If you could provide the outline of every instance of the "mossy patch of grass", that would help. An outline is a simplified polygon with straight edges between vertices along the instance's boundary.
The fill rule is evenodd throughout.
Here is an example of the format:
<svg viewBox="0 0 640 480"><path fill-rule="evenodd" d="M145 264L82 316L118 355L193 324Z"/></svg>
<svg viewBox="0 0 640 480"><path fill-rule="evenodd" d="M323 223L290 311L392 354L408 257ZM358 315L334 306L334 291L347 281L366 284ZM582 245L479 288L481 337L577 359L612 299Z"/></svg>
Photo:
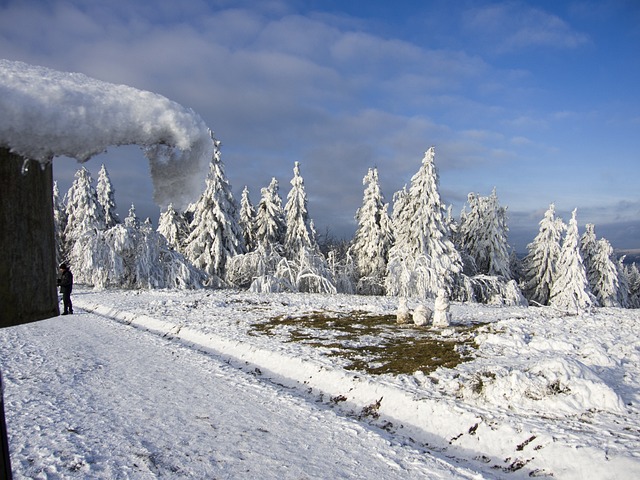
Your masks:
<svg viewBox="0 0 640 480"><path fill-rule="evenodd" d="M395 315L372 315L367 312L355 311L345 313L316 311L300 316L280 316L272 318L265 322L251 325L250 334L277 336L285 342L299 342L323 350L324 355L341 359L345 368L370 374L411 374L419 370L427 374L440 367L451 368L472 358L475 330L479 325L452 326L446 329L446 336L441 329L397 324Z"/></svg>

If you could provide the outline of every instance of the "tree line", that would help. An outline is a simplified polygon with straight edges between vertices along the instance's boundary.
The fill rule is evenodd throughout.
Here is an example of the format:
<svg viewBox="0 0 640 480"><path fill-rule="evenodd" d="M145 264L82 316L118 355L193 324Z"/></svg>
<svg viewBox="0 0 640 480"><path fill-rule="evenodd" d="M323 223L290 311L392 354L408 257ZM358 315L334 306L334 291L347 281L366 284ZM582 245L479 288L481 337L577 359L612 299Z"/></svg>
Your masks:
<svg viewBox="0 0 640 480"><path fill-rule="evenodd" d="M410 184L394 194L391 212L381 191L376 167L369 169L363 179L363 202L355 214L358 229L345 247L320 248L318 236L308 210L308 202L299 162L295 162L286 201L281 198L279 182L275 177L261 190L258 205L252 204L247 186L237 204L224 171L219 141L214 139L214 151L202 195L182 212L169 205L161 213L156 230L148 219L141 223L133 205L123 222L116 213L115 191L104 164L100 170L96 186L84 166L77 171L73 184L62 200L54 184L54 211L59 259L68 261L74 268L77 282L99 287L164 288L236 287L258 292L353 293L371 295L391 295L418 299L432 298L441 290L451 299L505 305L549 305L571 312L598 306L640 307L640 275L636 264L626 265L614 256L608 240L596 238L594 225L587 225L584 234L579 237L575 209L568 226L557 216L551 203L524 258L519 260L508 243L507 208L500 205L495 189L487 197L471 192L458 220L440 198L434 146L427 151Z"/></svg>

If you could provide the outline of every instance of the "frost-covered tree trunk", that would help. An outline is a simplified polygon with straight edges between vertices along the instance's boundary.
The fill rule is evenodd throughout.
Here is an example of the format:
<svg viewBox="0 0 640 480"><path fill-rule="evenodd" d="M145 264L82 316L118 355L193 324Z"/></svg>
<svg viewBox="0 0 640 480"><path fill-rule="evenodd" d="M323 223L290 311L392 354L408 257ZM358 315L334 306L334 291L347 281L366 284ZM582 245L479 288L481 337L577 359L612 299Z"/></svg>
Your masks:
<svg viewBox="0 0 640 480"><path fill-rule="evenodd" d="M555 206L552 202L540 223L539 231L532 243L527 246L528 254L523 260L522 289L525 296L529 301L542 305L548 305L552 285L555 277L556 267L560 255L562 235L566 227L560 218L556 217Z"/></svg>
<svg viewBox="0 0 640 480"><path fill-rule="evenodd" d="M56 264L62 263L67 256L64 234L67 222L67 217L64 204L60 198L59 188L57 182L54 182L53 187L53 207L54 229L54 234L56 246Z"/></svg>
<svg viewBox="0 0 640 480"><path fill-rule="evenodd" d="M279 193L279 185L277 179L273 178L268 187L261 189L261 199L258 205L256 215L256 242L262 245L266 248L269 246L279 249L283 248L286 229L284 211Z"/></svg>
<svg viewBox="0 0 640 480"><path fill-rule="evenodd" d="M556 268L556 272L550 292L550 306L578 313L593 306L595 302L592 296L586 274L580 251L580 242L576 217L576 210L574 210L565 235Z"/></svg>
<svg viewBox="0 0 640 480"><path fill-rule="evenodd" d="M385 287L388 294L419 297L434 296L441 289L445 289L450 296L458 276L462 271L462 261L450 238L450 233L445 218L445 209L442 204L438 189L438 176L434 161L435 150L433 146L425 153L420 170L412 177L409 191L406 197L400 194L395 197L403 203L398 209L394 208L394 222L395 244L390 250Z"/></svg>
<svg viewBox="0 0 640 480"><path fill-rule="evenodd" d="M597 245L591 266L591 275L594 281L591 287L593 293L602 307L620 307L618 298L619 292L619 284L618 273L616 265L612 259L613 250L608 240L602 238L597 241Z"/></svg>
<svg viewBox="0 0 640 480"><path fill-rule="evenodd" d="M106 228L110 228L121 222L120 221L116 209L115 192L108 173L103 163L99 172L96 190L98 202L103 209Z"/></svg>
<svg viewBox="0 0 640 480"><path fill-rule="evenodd" d="M369 170L363 181L365 188L362 206L356 213L355 217L358 225L350 250L355 260L358 280L358 287L357 292L361 294L384 294L384 281L389 251L393 243L391 221L387 213L388 205L384 203L384 199L379 186L377 169L373 168Z"/></svg>
<svg viewBox="0 0 640 480"><path fill-rule="evenodd" d="M169 204L164 212L160 214L157 232L164 236L170 246L181 253L183 249L183 243L186 239L188 227L183 216L176 211L173 204Z"/></svg>
<svg viewBox="0 0 640 480"><path fill-rule="evenodd" d="M297 260L300 253L307 249L315 250L319 248L314 242L314 235L310 225L310 219L308 214L307 199L303 178L300 174L299 162L295 162L293 171L294 175L291 181L292 188L287 196L287 202L284 209L285 213L286 229L284 244L284 249L286 257L292 260Z"/></svg>
<svg viewBox="0 0 640 480"><path fill-rule="evenodd" d="M240 217L239 221L245 245L247 251L252 251L256 245L256 235L255 231L256 227L255 223L256 217L255 210L249 196L249 191L246 185L243 190L241 200Z"/></svg>
<svg viewBox="0 0 640 480"><path fill-rule="evenodd" d="M219 148L220 142L214 139L215 148L206 182L205 190L193 207L193 220L191 224L191 232L185 243L185 256L192 262L195 267L204 270L211 278L211 285L221 285L224 278L226 264L229 258L244 253L245 249L241 229L238 222L238 209L232 195L232 191L229 183L225 176Z"/></svg>

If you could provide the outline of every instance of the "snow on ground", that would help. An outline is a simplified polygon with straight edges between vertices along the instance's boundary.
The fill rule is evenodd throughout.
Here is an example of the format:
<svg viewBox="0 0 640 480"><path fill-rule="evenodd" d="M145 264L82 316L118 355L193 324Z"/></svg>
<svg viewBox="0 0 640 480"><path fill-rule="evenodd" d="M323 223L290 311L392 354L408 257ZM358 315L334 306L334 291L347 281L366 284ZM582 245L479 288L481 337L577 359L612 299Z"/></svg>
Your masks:
<svg viewBox="0 0 640 480"><path fill-rule="evenodd" d="M231 478L640 478L639 366L640 348L637 332L640 311L601 308L580 316L567 316L548 308L495 307L453 304L453 327L435 332L442 338L461 336L459 326L476 324L474 359L454 368L400 375L373 375L346 369L348 361L328 355L329 349L291 340L282 328L272 335L261 334L252 326L278 316L301 317L312 312L394 314L397 298L337 295L261 294L224 290L97 291L78 289L74 296L77 315L1 330L2 362L13 465L17 478L150 478L154 477Z"/></svg>

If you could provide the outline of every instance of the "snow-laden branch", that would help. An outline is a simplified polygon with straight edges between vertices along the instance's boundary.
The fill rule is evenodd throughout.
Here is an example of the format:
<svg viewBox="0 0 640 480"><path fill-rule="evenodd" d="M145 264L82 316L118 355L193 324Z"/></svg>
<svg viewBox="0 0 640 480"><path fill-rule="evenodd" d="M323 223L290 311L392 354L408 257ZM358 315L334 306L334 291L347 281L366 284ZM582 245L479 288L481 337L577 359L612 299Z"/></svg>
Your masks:
<svg viewBox="0 0 640 480"><path fill-rule="evenodd" d="M76 73L67 73L14 61L0 59L0 145L24 157L46 163L56 156L67 156L83 162L111 146L128 145L140 145L144 148L151 167L156 202L163 205L173 201L178 207L194 200L193 193L202 191L214 147L210 132L201 117L191 110L158 94L139 90L128 86L111 84Z"/></svg>

